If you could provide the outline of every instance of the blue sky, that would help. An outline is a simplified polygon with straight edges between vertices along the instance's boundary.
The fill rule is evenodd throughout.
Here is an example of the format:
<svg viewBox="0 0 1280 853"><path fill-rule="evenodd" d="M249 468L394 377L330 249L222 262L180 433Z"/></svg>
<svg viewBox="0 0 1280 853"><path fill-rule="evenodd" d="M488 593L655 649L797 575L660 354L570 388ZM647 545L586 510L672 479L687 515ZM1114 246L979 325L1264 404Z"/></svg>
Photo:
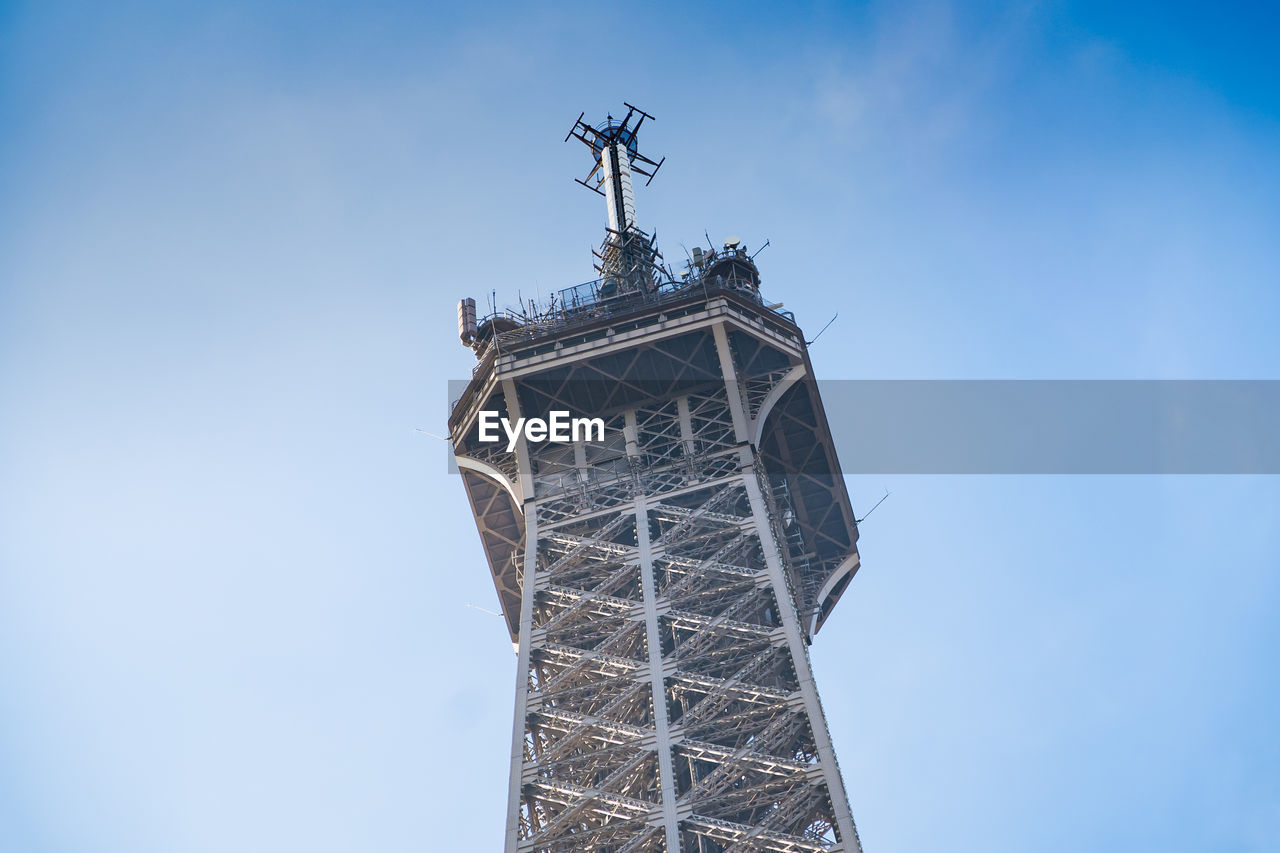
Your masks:
<svg viewBox="0 0 1280 853"><path fill-rule="evenodd" d="M1280 85L1275 24L1266 10L1068 4L556 5L473 8L404 3L0 4L0 833L3 851L498 850L503 820L515 658L493 608L496 601L457 479L445 473L443 446L414 428L443 432L447 379L465 377L472 361L453 334L457 298L541 294L585 280L605 216L598 198L573 184L586 154L560 141L579 110L596 119L628 100L657 115L643 143L669 160L636 205L670 258L708 233L760 245L764 288L812 331L841 315L812 352L821 378L1280 378ZM893 492L862 529L863 569L811 651L861 836L869 851L1270 850L1280 829L1279 483L1268 477L913 477L851 478L858 510Z"/></svg>

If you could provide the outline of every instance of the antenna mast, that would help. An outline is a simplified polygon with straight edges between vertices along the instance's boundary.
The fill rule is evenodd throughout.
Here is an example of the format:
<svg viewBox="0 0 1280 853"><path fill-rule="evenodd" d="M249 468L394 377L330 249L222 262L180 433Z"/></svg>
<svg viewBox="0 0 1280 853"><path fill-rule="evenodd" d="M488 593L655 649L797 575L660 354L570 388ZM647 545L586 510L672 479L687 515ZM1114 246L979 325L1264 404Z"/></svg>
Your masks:
<svg viewBox="0 0 1280 853"><path fill-rule="evenodd" d="M654 118L642 110L624 102L628 111L620 121L608 115L605 122L595 126L585 123L582 112L564 140L576 138L591 150L594 164L585 177L574 180L606 198L608 219L607 234L597 255L596 269L602 274L601 296L605 298L630 292L648 293L657 286L656 274L660 271L661 254L656 250L655 237L638 228L635 209L633 175L642 175L649 184L666 158L655 161L640 153L638 147L638 131L645 120Z"/></svg>

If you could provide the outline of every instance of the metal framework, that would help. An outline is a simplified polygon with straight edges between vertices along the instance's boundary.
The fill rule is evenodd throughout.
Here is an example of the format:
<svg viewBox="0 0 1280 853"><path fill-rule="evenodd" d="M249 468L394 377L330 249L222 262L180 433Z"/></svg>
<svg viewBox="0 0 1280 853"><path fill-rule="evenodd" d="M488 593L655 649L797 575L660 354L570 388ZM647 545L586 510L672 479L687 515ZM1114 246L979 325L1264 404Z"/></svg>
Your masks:
<svg viewBox="0 0 1280 853"><path fill-rule="evenodd" d="M506 853L682 851L860 851L860 847L806 649L858 566L856 529L801 333L788 317L764 305L750 258L734 247L724 255L752 274L726 278L702 262L660 299L636 297L598 312L528 325L510 321L477 336L478 370L450 416L454 448L518 656ZM604 440L564 443L519 441L514 450L478 440L478 414L487 409L514 419L563 410L605 418Z"/></svg>

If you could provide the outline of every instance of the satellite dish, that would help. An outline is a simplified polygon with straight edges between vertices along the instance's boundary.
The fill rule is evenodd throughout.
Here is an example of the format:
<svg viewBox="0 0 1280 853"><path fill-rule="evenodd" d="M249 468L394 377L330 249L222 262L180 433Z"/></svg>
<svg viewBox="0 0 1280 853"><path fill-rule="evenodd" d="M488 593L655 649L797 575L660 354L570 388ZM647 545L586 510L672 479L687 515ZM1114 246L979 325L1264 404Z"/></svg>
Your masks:
<svg viewBox="0 0 1280 853"><path fill-rule="evenodd" d="M740 239L736 236L731 236L725 241L724 246L726 250L735 250L740 244Z"/></svg>

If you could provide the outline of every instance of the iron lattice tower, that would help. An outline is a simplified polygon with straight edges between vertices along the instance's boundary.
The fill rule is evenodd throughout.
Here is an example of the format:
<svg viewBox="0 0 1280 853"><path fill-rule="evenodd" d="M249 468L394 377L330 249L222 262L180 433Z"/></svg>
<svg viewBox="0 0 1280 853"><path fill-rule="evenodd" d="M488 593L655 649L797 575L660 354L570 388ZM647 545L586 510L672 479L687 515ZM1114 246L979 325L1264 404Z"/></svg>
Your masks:
<svg viewBox="0 0 1280 853"><path fill-rule="evenodd" d="M631 173L652 176L659 165L638 153L635 131L648 115L630 107L626 118L593 128L578 120L571 133L590 147L596 164L584 183L605 195L611 215L596 280L562 292L548 305L492 314L477 324L474 300L459 304L460 334L480 360L450 418L454 450L519 660L505 851L698 851L851 852L860 847L806 650L858 567L857 530L801 332L790 315L761 299L757 266L735 240L721 251L697 249L679 281L661 266L652 238L636 228ZM510 419L548 416L555 409L605 419L605 435L568 442L480 442L479 413L493 410Z"/></svg>

